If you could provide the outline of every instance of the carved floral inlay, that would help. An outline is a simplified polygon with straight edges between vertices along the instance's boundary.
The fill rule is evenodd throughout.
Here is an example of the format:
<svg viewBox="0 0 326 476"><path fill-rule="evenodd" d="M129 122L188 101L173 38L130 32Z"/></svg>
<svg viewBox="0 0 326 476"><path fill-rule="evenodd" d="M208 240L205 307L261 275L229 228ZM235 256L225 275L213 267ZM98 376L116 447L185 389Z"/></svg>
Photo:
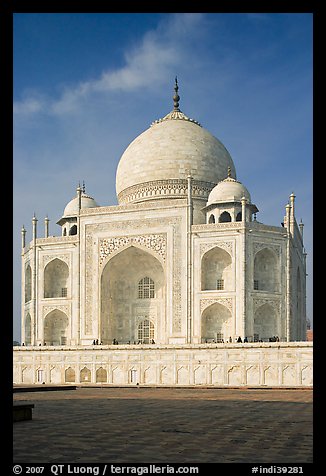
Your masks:
<svg viewBox="0 0 326 476"><path fill-rule="evenodd" d="M70 256L67 254L49 254L43 256L43 268L49 262L55 259L58 259L65 262L69 267L70 263Z"/></svg>
<svg viewBox="0 0 326 476"><path fill-rule="evenodd" d="M232 298L205 298L200 300L200 309L201 313L202 313L204 309L213 304L218 303L225 306L232 314L233 302Z"/></svg>
<svg viewBox="0 0 326 476"><path fill-rule="evenodd" d="M281 304L279 299L274 299L262 298L260 299L253 299L253 303L254 313L260 307L266 304L268 304L274 308L274 310L278 312Z"/></svg>
<svg viewBox="0 0 326 476"><path fill-rule="evenodd" d="M44 317L52 311L57 310L58 310L64 313L69 317L70 317L70 306L68 305L52 305L50 306L44 306L43 309L43 317Z"/></svg>
<svg viewBox="0 0 326 476"><path fill-rule="evenodd" d="M153 251L159 255L165 263L166 253L166 234L149 234L151 235L131 236L115 237L103 239L99 243L99 261L100 265L113 253L126 246L134 244L147 248Z"/></svg>
<svg viewBox="0 0 326 476"><path fill-rule="evenodd" d="M208 251L216 247L218 247L226 251L232 256L233 254L233 242L229 241L230 242L215 241L217 242L209 243L205 243L200 245L200 253L202 257L207 251Z"/></svg>

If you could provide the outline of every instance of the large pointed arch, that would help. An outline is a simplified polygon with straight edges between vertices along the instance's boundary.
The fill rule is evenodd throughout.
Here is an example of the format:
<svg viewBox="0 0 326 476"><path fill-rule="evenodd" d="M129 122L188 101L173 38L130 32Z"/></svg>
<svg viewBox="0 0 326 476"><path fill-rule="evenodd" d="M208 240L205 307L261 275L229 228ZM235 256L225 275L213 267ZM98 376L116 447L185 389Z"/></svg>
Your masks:
<svg viewBox="0 0 326 476"><path fill-rule="evenodd" d="M267 247L266 247L256 253L254 260L254 290L260 290L270 292L278 292L280 287L280 276L279 259L273 250Z"/></svg>
<svg viewBox="0 0 326 476"><path fill-rule="evenodd" d="M111 344L114 340L120 343L138 342L138 327L141 321L149 318L155 327L156 338L160 340L165 319L165 305L166 287L164 270L161 261L151 253L139 247L131 245L113 256L104 266L100 280L100 298L101 342ZM150 283L149 292L140 292L140 287L145 281Z"/></svg>
<svg viewBox="0 0 326 476"><path fill-rule="evenodd" d="M25 275L25 302L27 302L31 300L32 298L32 272L31 267L29 264L26 266Z"/></svg>
<svg viewBox="0 0 326 476"><path fill-rule="evenodd" d="M44 321L44 345L64 345L68 343L69 319L65 313L58 309L54 309L45 316Z"/></svg>
<svg viewBox="0 0 326 476"><path fill-rule="evenodd" d="M229 337L233 335L232 326L232 316L230 310L225 306L219 303L213 303L205 309L202 314L201 321L201 332L202 342L220 341L226 341Z"/></svg>
<svg viewBox="0 0 326 476"><path fill-rule="evenodd" d="M67 296L67 292L69 276L69 270L68 266L65 262L58 258L53 258L46 266L44 270L44 298L52 298L65 297Z"/></svg>
<svg viewBox="0 0 326 476"><path fill-rule="evenodd" d="M31 345L32 341L32 322L30 313L27 313L26 317L25 318L25 345Z"/></svg>
<svg viewBox="0 0 326 476"><path fill-rule="evenodd" d="M266 303L256 309L254 316L254 335L256 340L270 341L268 339L275 337L279 337L278 321L276 309L270 303Z"/></svg>
<svg viewBox="0 0 326 476"><path fill-rule="evenodd" d="M232 283L231 275L232 269L232 259L231 255L220 247L216 246L205 253L202 258L201 265L201 290L215 290L217 289L230 290Z"/></svg>

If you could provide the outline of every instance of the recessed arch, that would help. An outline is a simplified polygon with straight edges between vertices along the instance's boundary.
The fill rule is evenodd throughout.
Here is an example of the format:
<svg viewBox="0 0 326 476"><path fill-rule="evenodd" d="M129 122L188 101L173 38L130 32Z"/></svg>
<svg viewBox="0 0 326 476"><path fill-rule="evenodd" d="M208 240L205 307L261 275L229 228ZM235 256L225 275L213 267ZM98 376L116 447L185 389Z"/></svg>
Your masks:
<svg viewBox="0 0 326 476"><path fill-rule="evenodd" d="M226 211L222 212L219 218L219 223L231 222L232 220L230 213Z"/></svg>
<svg viewBox="0 0 326 476"><path fill-rule="evenodd" d="M277 314L275 308L270 303L266 303L256 309L254 316L254 334L257 340L269 341L269 339L275 337L279 337L277 321Z"/></svg>
<svg viewBox="0 0 326 476"><path fill-rule="evenodd" d="M208 224L209 223L210 224L214 224L215 222L215 217L212 213L209 218Z"/></svg>
<svg viewBox="0 0 326 476"><path fill-rule="evenodd" d="M96 382L99 383L106 383L107 381L107 370L102 367L101 367L96 370Z"/></svg>
<svg viewBox="0 0 326 476"><path fill-rule="evenodd" d="M53 258L46 266L44 270L44 298L51 298L66 297L67 293L69 274L69 270L68 266L65 262L58 258Z"/></svg>
<svg viewBox="0 0 326 476"><path fill-rule="evenodd" d="M25 318L25 345L31 345L32 341L32 325L31 316L28 312Z"/></svg>
<svg viewBox="0 0 326 476"><path fill-rule="evenodd" d="M31 300L32 298L32 272L31 267L29 264L26 266L25 275L25 302L27 302Z"/></svg>
<svg viewBox="0 0 326 476"><path fill-rule="evenodd" d="M232 326L232 316L230 310L225 306L219 303L213 303L204 310L202 314L201 321L201 332L202 342L219 341L226 341L229 337L233 335Z"/></svg>
<svg viewBox="0 0 326 476"><path fill-rule="evenodd" d="M105 343L112 343L114 339L120 343L128 343L138 342L138 324L141 320L149 319L154 323L156 331L156 339L160 340L160 332L162 321L165 317L165 302L166 290L164 269L160 260L151 253L133 245L118 251L105 265L102 272L100 285L101 341ZM144 287L140 296L140 283L148 285L147 292Z"/></svg>
<svg viewBox="0 0 326 476"><path fill-rule="evenodd" d="M91 373L90 369L88 369L85 365L80 371L80 382L89 383L91 382Z"/></svg>
<svg viewBox="0 0 326 476"><path fill-rule="evenodd" d="M220 247L216 246L205 253L202 258L201 265L201 290L230 290L232 286L232 260L231 255Z"/></svg>
<svg viewBox="0 0 326 476"><path fill-rule="evenodd" d="M73 224L69 230L69 234L70 236L75 235L77 235L77 226L75 223L74 226Z"/></svg>
<svg viewBox="0 0 326 476"><path fill-rule="evenodd" d="M65 371L65 381L66 383L71 382L75 382L76 378L75 377L75 371L72 367L68 367Z"/></svg>
<svg viewBox="0 0 326 476"><path fill-rule="evenodd" d="M280 285L280 278L279 259L273 250L267 247L266 247L256 253L254 260L254 290L260 290L270 292L278 292Z"/></svg>
<svg viewBox="0 0 326 476"><path fill-rule="evenodd" d="M44 321L44 343L51 346L56 345L63 345L67 344L69 323L68 317L65 313L58 309L54 309L45 316Z"/></svg>

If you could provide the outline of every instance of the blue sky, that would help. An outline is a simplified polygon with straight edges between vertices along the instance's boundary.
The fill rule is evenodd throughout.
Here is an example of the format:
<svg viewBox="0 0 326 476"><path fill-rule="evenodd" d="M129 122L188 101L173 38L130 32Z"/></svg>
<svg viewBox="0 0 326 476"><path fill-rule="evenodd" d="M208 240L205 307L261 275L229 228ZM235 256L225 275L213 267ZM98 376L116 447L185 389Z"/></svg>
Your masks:
<svg viewBox="0 0 326 476"><path fill-rule="evenodd" d="M116 205L115 174L120 157L130 142L155 120L164 116L173 108L174 76L179 76L180 109L187 115L197 120L226 146L234 161L238 178L248 189L259 210L257 221L278 226L283 219L289 194L296 193L296 218L304 222L304 238L307 255L307 316L312 322L312 217L313 213L312 186L312 13L103 13L15 13L14 18L14 127L13 198L14 208L13 319L14 339L20 340L21 226L25 225L27 243L32 239L32 218L34 211L38 220L38 237L44 236L44 217L49 215L51 235L60 235L60 227L55 223L62 215L65 206L75 195L78 182L86 181L86 190L101 205Z"/></svg>

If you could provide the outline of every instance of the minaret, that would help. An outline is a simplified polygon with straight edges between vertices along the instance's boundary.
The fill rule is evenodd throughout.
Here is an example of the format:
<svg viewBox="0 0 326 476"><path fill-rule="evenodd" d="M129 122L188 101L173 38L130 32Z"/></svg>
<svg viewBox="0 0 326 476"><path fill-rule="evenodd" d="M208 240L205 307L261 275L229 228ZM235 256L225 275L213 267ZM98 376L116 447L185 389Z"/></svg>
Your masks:
<svg viewBox="0 0 326 476"><path fill-rule="evenodd" d="M301 218L299 226L302 239L303 241L303 233L304 225L302 221L302 220Z"/></svg>
<svg viewBox="0 0 326 476"><path fill-rule="evenodd" d="M78 203L78 207L80 213L81 205L81 199L83 191L80 185L80 184L79 182L77 189ZM78 229L79 231L79 228Z"/></svg>
<svg viewBox="0 0 326 476"><path fill-rule="evenodd" d="M21 240L22 253L25 246L26 230L23 224L21 231L21 235L22 241Z"/></svg>
<svg viewBox="0 0 326 476"><path fill-rule="evenodd" d="M33 230L32 234L34 245L35 243L35 241L37 237L37 221L38 221L35 215L35 211L32 219L32 230Z"/></svg>
<svg viewBox="0 0 326 476"><path fill-rule="evenodd" d="M245 222L246 222L246 205L247 201L245 197L242 197L241 201L242 209L242 221Z"/></svg>
<svg viewBox="0 0 326 476"><path fill-rule="evenodd" d="M48 217L49 216L46 216L44 221L45 229L45 237L46 239L49 235L49 221L50 221Z"/></svg>

